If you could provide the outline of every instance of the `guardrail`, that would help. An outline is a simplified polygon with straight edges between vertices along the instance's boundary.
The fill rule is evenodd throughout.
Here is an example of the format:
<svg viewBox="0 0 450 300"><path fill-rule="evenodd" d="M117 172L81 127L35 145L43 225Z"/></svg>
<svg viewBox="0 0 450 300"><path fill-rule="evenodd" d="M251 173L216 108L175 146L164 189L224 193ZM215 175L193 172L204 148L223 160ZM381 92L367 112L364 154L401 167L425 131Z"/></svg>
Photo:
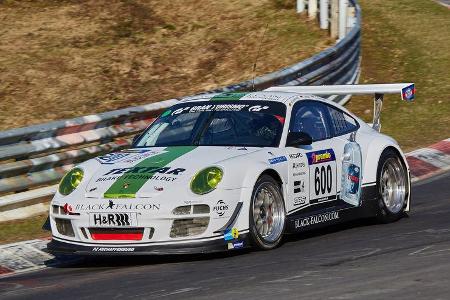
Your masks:
<svg viewBox="0 0 450 300"><path fill-rule="evenodd" d="M161 111L179 101L173 99L156 103L65 120L58 121L0 132L0 212L27 205L38 203L55 192L56 186L48 186L56 183L68 169L72 168L75 164L108 152L125 148L130 145L132 136L145 128ZM261 90L276 85L304 85L349 84L357 82L360 68L361 12L356 0L350 0L350 4L354 9L353 23L347 34L334 45L310 58L280 70L247 81L206 92L207 93L242 91ZM338 96L329 99L344 104L350 97Z"/></svg>

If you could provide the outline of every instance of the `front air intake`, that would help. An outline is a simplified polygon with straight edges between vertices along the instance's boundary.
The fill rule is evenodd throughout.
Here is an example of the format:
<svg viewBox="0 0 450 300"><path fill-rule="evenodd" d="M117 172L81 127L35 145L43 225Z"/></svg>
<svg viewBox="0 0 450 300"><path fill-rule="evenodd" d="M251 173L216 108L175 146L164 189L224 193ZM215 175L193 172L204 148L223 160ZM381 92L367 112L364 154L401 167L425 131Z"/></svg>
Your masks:
<svg viewBox="0 0 450 300"><path fill-rule="evenodd" d="M70 237L74 237L75 236L71 221L66 219L55 218L56 228L59 234Z"/></svg>
<svg viewBox="0 0 450 300"><path fill-rule="evenodd" d="M209 223L209 217L197 217L199 218L194 218L178 219L174 220L171 230L170 235L171 238L186 237L194 236L199 235L206 231Z"/></svg>

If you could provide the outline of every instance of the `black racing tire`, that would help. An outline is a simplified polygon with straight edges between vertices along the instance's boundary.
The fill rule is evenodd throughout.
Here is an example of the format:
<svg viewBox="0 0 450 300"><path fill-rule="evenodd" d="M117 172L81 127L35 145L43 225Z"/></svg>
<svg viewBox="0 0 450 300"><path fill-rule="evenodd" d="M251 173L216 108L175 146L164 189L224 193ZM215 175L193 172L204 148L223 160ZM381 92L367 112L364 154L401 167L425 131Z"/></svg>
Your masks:
<svg viewBox="0 0 450 300"><path fill-rule="evenodd" d="M253 191L249 209L249 226L250 238L253 246L261 250L270 250L277 247L280 243L284 234L286 218L285 206L280 184L272 177L268 175L262 175L255 184ZM265 204L272 203L269 205Z"/></svg>
<svg viewBox="0 0 450 300"><path fill-rule="evenodd" d="M393 148L386 148L383 152L380 157L377 170L377 191L378 195L377 216L377 220L382 223L389 223L397 221L405 215L404 209L406 208L410 190L410 184L405 164L399 154Z"/></svg>

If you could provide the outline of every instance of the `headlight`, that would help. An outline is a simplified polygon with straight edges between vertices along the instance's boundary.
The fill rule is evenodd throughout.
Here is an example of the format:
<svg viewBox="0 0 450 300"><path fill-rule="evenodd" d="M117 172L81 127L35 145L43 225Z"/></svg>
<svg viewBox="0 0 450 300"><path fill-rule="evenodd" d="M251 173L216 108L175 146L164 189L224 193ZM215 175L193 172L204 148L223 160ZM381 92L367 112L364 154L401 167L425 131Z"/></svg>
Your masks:
<svg viewBox="0 0 450 300"><path fill-rule="evenodd" d="M192 179L190 184L192 192L200 195L208 193L215 189L222 179L223 175L223 171L217 167L209 167L202 170L195 175Z"/></svg>
<svg viewBox="0 0 450 300"><path fill-rule="evenodd" d="M81 182L83 178L84 174L83 170L79 168L75 168L71 170L62 178L62 179L59 186L59 193L66 196L73 192L78 186Z"/></svg>

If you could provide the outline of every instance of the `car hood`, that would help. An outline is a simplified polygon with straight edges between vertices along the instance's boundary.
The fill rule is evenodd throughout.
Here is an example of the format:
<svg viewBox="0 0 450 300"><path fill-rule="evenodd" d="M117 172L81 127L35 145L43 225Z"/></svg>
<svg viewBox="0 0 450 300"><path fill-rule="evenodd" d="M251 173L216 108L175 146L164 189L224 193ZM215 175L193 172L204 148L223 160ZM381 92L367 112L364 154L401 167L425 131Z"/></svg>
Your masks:
<svg viewBox="0 0 450 300"><path fill-rule="evenodd" d="M89 176L89 181L85 188L87 197L121 198L152 197L166 190L173 190L179 187L186 187L197 172L209 166L218 165L227 160L255 152L262 148L236 147L198 146L178 146L174 147L165 147L138 149L131 149L109 154L95 158L97 168Z"/></svg>

